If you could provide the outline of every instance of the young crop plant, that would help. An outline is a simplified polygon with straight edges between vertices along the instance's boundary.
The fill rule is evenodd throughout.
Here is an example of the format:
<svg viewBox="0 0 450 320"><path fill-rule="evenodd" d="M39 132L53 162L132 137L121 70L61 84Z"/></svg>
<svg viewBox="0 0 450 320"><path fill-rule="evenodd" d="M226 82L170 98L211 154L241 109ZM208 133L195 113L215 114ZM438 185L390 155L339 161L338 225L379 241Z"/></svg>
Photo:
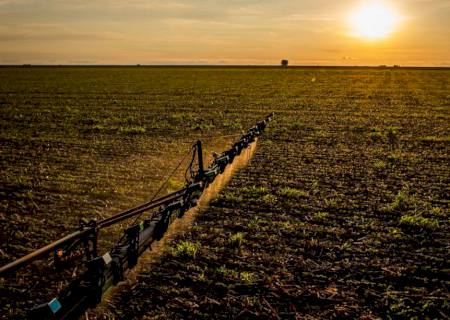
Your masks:
<svg viewBox="0 0 450 320"><path fill-rule="evenodd" d="M146 132L146 128L142 126L134 125L130 126L123 126L119 128L119 132L124 135L135 135L142 134Z"/></svg>
<svg viewBox="0 0 450 320"><path fill-rule="evenodd" d="M279 224L278 224L281 230L289 232L295 231L296 227L291 221L281 221L283 222L279 222Z"/></svg>
<svg viewBox="0 0 450 320"><path fill-rule="evenodd" d="M269 194L267 194L263 196L261 200L262 200L263 203L267 205L271 205L271 206L276 204L278 199L277 198L275 195Z"/></svg>
<svg viewBox="0 0 450 320"><path fill-rule="evenodd" d="M116 133L118 128L117 126L104 124L96 124L94 125L93 125L91 130L93 133L110 134Z"/></svg>
<svg viewBox="0 0 450 320"><path fill-rule="evenodd" d="M242 130L243 128L243 126L239 120L235 119L233 120L229 119L225 119L223 123L223 126L227 129L235 131L238 130Z"/></svg>
<svg viewBox="0 0 450 320"><path fill-rule="evenodd" d="M148 127L149 131L152 130L163 130L172 129L172 125L166 120L160 120L156 119L148 123Z"/></svg>
<svg viewBox="0 0 450 320"><path fill-rule="evenodd" d="M267 194L269 191L266 187L253 185L253 186L246 188L242 191L247 192L248 192L251 197L258 198Z"/></svg>
<svg viewBox="0 0 450 320"><path fill-rule="evenodd" d="M232 247L239 248L241 245L243 241L245 235L241 231L230 236L229 241L229 242Z"/></svg>
<svg viewBox="0 0 450 320"><path fill-rule="evenodd" d="M439 223L437 219L430 218L426 218L420 215L403 215L400 219L399 224L402 226L410 227L414 229L430 231L436 230L439 226Z"/></svg>
<svg viewBox="0 0 450 320"><path fill-rule="evenodd" d="M450 136L445 136L441 137L435 136L426 136L422 138L421 137L420 141L431 144L434 143L449 143L450 141Z"/></svg>
<svg viewBox="0 0 450 320"><path fill-rule="evenodd" d="M228 278L235 279L239 278L239 274L236 270L227 268L224 266L220 266L214 271L219 275L220 275L225 278Z"/></svg>
<svg viewBox="0 0 450 320"><path fill-rule="evenodd" d="M392 238L397 239L402 239L404 235L401 229L396 227L392 227L390 228L389 229L389 234Z"/></svg>
<svg viewBox="0 0 450 320"><path fill-rule="evenodd" d="M319 212L315 213L313 217L314 217L314 220L322 222L326 220L329 216L330 215L326 212Z"/></svg>
<svg viewBox="0 0 450 320"><path fill-rule="evenodd" d="M378 170L382 170L386 169L387 165L385 164L387 163L382 160L377 160L376 162L375 160L373 167L374 165L374 168Z"/></svg>
<svg viewBox="0 0 450 320"><path fill-rule="evenodd" d="M333 208L337 206L337 200L333 198L329 198L324 200L325 206L328 208Z"/></svg>
<svg viewBox="0 0 450 320"><path fill-rule="evenodd" d="M272 140L266 139L265 139L260 142L258 142L259 146L265 146L269 147L273 144Z"/></svg>
<svg viewBox="0 0 450 320"><path fill-rule="evenodd" d="M250 230L257 230L259 228L260 218L258 216L254 216L248 223L247 226Z"/></svg>
<svg viewBox="0 0 450 320"><path fill-rule="evenodd" d="M434 207L430 210L429 214L430 216L437 217L441 217L445 218L446 216L444 209L440 207Z"/></svg>
<svg viewBox="0 0 450 320"><path fill-rule="evenodd" d="M365 132L368 129L365 126L361 125L355 125L357 126L352 126L350 129L351 131L361 133Z"/></svg>
<svg viewBox="0 0 450 320"><path fill-rule="evenodd" d="M396 196L393 202L385 207L384 207L382 211L385 212L405 212L408 210L413 209L416 207L416 203L414 198L409 195L406 190L401 190Z"/></svg>
<svg viewBox="0 0 450 320"><path fill-rule="evenodd" d="M242 202L243 201L243 197L232 192L222 192L224 193L218 195L210 204L212 206L219 206L224 204L225 203L234 204L238 204Z"/></svg>
<svg viewBox="0 0 450 320"><path fill-rule="evenodd" d="M247 272L243 271L245 272L240 272L240 280L244 282L245 283L249 284L255 281L255 277L254 273L250 272Z"/></svg>
<svg viewBox="0 0 450 320"><path fill-rule="evenodd" d="M202 118L196 118L195 117L194 122L191 126L191 129L195 131L209 131L215 128L215 126L212 121Z"/></svg>
<svg viewBox="0 0 450 320"><path fill-rule="evenodd" d="M180 241L172 250L174 255L177 256L188 258L195 258L197 253L199 249L199 244L197 243L192 242L188 241Z"/></svg>
<svg viewBox="0 0 450 320"><path fill-rule="evenodd" d="M279 195L287 198L294 199L305 199L309 197L309 193L305 191L299 189L287 187L284 188L283 188L279 191Z"/></svg>

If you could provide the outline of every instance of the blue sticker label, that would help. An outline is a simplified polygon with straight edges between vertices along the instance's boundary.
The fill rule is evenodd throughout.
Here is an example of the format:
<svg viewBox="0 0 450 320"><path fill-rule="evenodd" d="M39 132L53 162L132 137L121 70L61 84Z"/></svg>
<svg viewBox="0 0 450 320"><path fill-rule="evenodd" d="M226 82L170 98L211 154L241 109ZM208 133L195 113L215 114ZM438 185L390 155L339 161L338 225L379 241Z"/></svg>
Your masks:
<svg viewBox="0 0 450 320"><path fill-rule="evenodd" d="M49 302L48 305L53 313L55 314L59 310L61 309L61 305L59 301L55 298Z"/></svg>

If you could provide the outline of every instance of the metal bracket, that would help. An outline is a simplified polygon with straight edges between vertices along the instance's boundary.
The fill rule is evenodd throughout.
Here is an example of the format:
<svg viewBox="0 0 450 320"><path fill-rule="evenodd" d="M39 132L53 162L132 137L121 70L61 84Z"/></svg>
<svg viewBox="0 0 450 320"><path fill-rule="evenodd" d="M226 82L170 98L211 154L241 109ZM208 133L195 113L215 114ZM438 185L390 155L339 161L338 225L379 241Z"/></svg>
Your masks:
<svg viewBox="0 0 450 320"><path fill-rule="evenodd" d="M96 257L88 262L89 277L87 287L89 294L90 299L89 303L91 307L94 307L100 303L103 292L103 288L106 282L105 271L105 266L111 262L111 258L108 252L106 260L104 256L100 257Z"/></svg>
<svg viewBox="0 0 450 320"><path fill-rule="evenodd" d="M167 231L169 223L170 215L170 211L165 208L161 210L161 216L160 220L157 221L154 232L154 239L158 241L161 240L165 232Z"/></svg>
<svg viewBox="0 0 450 320"><path fill-rule="evenodd" d="M124 270L125 272L123 265L120 261L120 256L113 254L112 263L113 279L113 283L116 284L119 282L124 280Z"/></svg>
<svg viewBox="0 0 450 320"><path fill-rule="evenodd" d="M96 220L84 221L86 220L80 220L80 230L85 230L87 231L81 238L75 239L71 242L60 247L55 250L53 255L54 259L54 264L56 269L63 269L66 267L74 265L76 260L80 259L84 256L84 261L89 261L97 257L97 239Z"/></svg>
<svg viewBox="0 0 450 320"><path fill-rule="evenodd" d="M139 234L143 227L143 223L140 223L129 228L125 231L127 238L128 246L127 253L128 263L128 267L130 268L134 267L137 263L139 255Z"/></svg>

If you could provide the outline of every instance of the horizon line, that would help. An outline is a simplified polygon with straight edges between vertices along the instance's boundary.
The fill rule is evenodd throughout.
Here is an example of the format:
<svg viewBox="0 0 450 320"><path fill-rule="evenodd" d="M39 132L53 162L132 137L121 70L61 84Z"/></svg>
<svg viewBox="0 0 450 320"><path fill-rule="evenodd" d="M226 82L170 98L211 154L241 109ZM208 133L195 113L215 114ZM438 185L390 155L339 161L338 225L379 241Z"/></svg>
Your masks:
<svg viewBox="0 0 450 320"><path fill-rule="evenodd" d="M391 69L403 69L407 68L420 69L450 69L450 65L405 65L393 64L385 65L387 64L373 65L330 65L294 64L286 66L282 66L281 64L138 64L140 63L132 64L58 64L46 64L17 63L13 64L0 64L1 68L8 67L192 67L220 67L225 68L229 67L231 68L235 67L244 68L279 68L283 69L296 68L368 68Z"/></svg>

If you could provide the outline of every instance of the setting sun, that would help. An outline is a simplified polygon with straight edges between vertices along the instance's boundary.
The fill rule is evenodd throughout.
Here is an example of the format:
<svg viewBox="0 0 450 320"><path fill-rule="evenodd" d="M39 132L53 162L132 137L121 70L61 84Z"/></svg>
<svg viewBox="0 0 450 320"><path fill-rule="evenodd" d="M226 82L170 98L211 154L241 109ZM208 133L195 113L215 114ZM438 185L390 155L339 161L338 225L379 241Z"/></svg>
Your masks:
<svg viewBox="0 0 450 320"><path fill-rule="evenodd" d="M385 5L377 2L365 5L359 8L351 14L350 20L352 31L352 35L371 40L384 38L390 35L395 29L399 21L399 17L392 9Z"/></svg>

